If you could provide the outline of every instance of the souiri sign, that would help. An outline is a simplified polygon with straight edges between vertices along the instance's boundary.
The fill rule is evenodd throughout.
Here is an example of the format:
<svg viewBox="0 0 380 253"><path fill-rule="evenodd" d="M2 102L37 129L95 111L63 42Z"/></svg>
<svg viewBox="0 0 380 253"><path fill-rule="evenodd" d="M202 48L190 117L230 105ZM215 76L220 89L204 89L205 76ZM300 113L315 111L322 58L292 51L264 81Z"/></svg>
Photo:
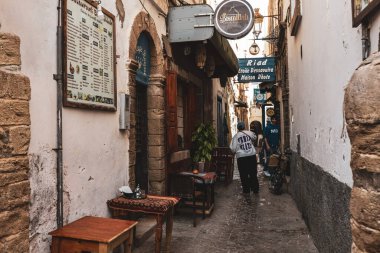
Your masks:
<svg viewBox="0 0 380 253"><path fill-rule="evenodd" d="M219 4L216 9L214 16L214 23L215 27L220 34L229 39L236 39L240 38L244 36L250 32L253 26L254 21L252 8L250 4L244 0L226 0Z"/></svg>
<svg viewBox="0 0 380 253"><path fill-rule="evenodd" d="M239 63L238 82L242 83L255 82L270 82L276 80L275 73L275 57L265 57L263 58L243 58L239 59Z"/></svg>

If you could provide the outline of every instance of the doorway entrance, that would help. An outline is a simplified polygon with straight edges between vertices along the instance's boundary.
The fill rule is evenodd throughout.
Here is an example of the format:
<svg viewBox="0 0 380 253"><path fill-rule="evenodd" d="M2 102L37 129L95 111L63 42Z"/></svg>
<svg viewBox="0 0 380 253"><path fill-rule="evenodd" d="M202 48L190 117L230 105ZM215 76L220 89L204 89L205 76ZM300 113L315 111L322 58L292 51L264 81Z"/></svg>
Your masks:
<svg viewBox="0 0 380 253"><path fill-rule="evenodd" d="M217 128L218 146L220 147L224 147L225 145L224 135L224 131L223 120L224 120L223 109L222 98L218 96L217 99Z"/></svg>
<svg viewBox="0 0 380 253"><path fill-rule="evenodd" d="M137 82L136 89L136 164L135 169L136 183L136 187L139 183L140 188L148 192L148 142L147 135L148 137L147 114L147 86Z"/></svg>

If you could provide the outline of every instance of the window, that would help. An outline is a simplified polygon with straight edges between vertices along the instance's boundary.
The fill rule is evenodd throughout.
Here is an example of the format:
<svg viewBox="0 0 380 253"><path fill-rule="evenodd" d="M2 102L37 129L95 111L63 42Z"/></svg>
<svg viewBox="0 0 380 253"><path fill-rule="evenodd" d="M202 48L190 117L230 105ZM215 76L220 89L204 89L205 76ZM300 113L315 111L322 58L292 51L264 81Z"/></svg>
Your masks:
<svg viewBox="0 0 380 253"><path fill-rule="evenodd" d="M353 27L357 27L358 26L362 23L368 20L375 12L379 10L380 4L380 0L351 0L352 2L352 11Z"/></svg>
<svg viewBox="0 0 380 253"><path fill-rule="evenodd" d="M178 149L180 150L184 148L184 140L185 134L184 127L185 123L184 116L186 110L185 109L186 99L184 95L184 89L185 89L184 85L180 82L178 82L177 85L177 125L178 137L177 135Z"/></svg>
<svg viewBox="0 0 380 253"><path fill-rule="evenodd" d="M297 32L301 22L302 16L302 1L300 0L291 0L290 13L291 11L291 20L290 24L291 32L291 36L296 36Z"/></svg>

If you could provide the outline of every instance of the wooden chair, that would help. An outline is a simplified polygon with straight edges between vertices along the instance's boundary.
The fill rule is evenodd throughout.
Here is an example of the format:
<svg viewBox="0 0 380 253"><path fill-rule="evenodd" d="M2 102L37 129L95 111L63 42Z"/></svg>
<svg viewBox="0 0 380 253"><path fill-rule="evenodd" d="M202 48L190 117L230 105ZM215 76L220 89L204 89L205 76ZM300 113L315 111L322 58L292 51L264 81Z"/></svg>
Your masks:
<svg viewBox="0 0 380 253"><path fill-rule="evenodd" d="M201 185L205 185L205 180L201 178L194 175L186 174L174 173L170 175L170 183L171 181L170 190L170 195L181 198L180 206L192 207L193 222L193 226L196 227L196 218L197 210L201 209L202 215L202 219L205 219L206 213L207 189Z"/></svg>
<svg viewBox="0 0 380 253"><path fill-rule="evenodd" d="M234 162L234 155L228 147L217 147L213 149L212 153L211 166L211 170L217 173L218 179L223 179L226 185L227 185L231 183L233 178Z"/></svg>

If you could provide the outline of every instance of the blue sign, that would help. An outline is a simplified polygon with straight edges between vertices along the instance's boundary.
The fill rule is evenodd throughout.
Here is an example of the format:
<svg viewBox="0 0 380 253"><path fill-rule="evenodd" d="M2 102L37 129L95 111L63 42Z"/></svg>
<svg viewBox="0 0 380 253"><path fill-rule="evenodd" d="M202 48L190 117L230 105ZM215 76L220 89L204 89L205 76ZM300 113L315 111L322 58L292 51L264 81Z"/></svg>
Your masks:
<svg viewBox="0 0 380 253"><path fill-rule="evenodd" d="M135 60L138 62L139 66L137 70L136 77L136 81L145 85L148 85L149 81L150 71L150 54L151 56L150 47L150 43L148 35L146 33L142 33L139 37L138 39L136 51L135 56Z"/></svg>
<svg viewBox="0 0 380 253"><path fill-rule="evenodd" d="M269 82L276 81L275 70L275 63L276 65L275 57L265 57L261 58L240 58L239 63L238 82L242 83L257 82Z"/></svg>
<svg viewBox="0 0 380 253"><path fill-rule="evenodd" d="M266 102L266 94L265 90L255 89L254 90L254 101L255 99L256 103L263 104Z"/></svg>

